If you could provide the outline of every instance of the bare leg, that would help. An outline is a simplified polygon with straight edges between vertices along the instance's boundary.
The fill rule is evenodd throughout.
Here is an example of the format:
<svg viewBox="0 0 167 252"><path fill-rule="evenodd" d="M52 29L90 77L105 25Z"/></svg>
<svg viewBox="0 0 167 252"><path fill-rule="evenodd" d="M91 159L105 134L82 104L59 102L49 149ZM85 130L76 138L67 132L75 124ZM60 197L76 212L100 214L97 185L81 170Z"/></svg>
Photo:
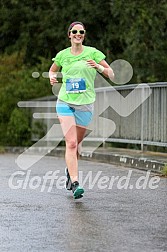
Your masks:
<svg viewBox="0 0 167 252"><path fill-rule="evenodd" d="M59 118L63 132L63 133L65 137L66 147L65 158L68 169L70 176L72 182L77 181L78 181L78 144L81 143L84 137L86 131L86 127L76 126L75 120L73 116L59 116Z"/></svg>
<svg viewBox="0 0 167 252"><path fill-rule="evenodd" d="M82 140L83 140L87 129L86 128L86 127L77 126L77 136L78 146L77 155L79 159L79 154L81 153L82 145Z"/></svg>
<svg viewBox="0 0 167 252"><path fill-rule="evenodd" d="M68 169L70 176L72 182L77 181L78 181L78 169L77 152L77 143L76 128L77 127L73 126L72 127L68 132L65 137L66 143L66 147L65 158Z"/></svg>
<svg viewBox="0 0 167 252"><path fill-rule="evenodd" d="M73 116L60 116L59 118L63 132L63 133L65 137L66 147L65 158L68 169L70 176L72 182L77 181L78 181L78 170L77 151L77 145L78 147L77 140L77 133L75 120Z"/></svg>

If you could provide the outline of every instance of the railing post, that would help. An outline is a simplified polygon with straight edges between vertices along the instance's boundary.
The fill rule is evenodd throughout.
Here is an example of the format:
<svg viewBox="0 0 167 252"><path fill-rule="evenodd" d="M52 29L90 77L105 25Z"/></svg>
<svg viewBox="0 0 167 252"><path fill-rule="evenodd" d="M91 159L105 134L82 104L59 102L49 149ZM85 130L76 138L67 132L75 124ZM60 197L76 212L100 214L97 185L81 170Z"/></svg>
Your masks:
<svg viewBox="0 0 167 252"><path fill-rule="evenodd" d="M144 141L144 101L141 105L141 149L142 153L144 149L143 139ZM144 94L144 90L145 92L144 87L143 85L141 88L142 89L141 92L142 99L143 101Z"/></svg>
<svg viewBox="0 0 167 252"><path fill-rule="evenodd" d="M107 98L106 95L106 91L104 88L103 95L103 106L104 108L104 104ZM105 120L103 120L103 138L104 140L105 130ZM103 144L102 145L104 149L106 147L106 143L103 139Z"/></svg>

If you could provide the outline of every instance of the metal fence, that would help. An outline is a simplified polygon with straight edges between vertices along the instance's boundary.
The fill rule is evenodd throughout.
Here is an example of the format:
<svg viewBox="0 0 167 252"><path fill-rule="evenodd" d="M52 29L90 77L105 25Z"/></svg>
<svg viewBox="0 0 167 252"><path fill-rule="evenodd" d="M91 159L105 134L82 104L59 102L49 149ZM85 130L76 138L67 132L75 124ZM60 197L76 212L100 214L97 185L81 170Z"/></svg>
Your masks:
<svg viewBox="0 0 167 252"><path fill-rule="evenodd" d="M112 100L112 104L119 104L120 108L124 108L124 106L131 106L133 102L146 93L148 93L148 86L150 87L151 93L147 99L131 113L123 116L121 115L112 108L115 106L109 106L101 116L108 118L114 121L116 125L116 128L114 132L106 141L111 142L118 142L125 143L140 144L142 150L144 145L149 145L162 146L167 147L167 83L152 83L147 86L143 84L135 85L128 85L111 88L100 88L96 89L97 97L95 105L95 110L98 115L100 114L99 111L101 104L101 100ZM123 99L118 100L117 92L119 92L122 97L127 97L137 86L139 91L132 95L134 99L127 102L130 104L125 103ZM94 126L94 137L100 137L98 124L96 123ZM106 127L105 125L105 130L107 130Z"/></svg>
<svg viewBox="0 0 167 252"><path fill-rule="evenodd" d="M98 88L96 90L95 114L94 119L90 128L93 129L91 134L86 137L85 141L99 141L114 142L140 144L142 150L144 145L151 145L167 147L167 82L163 83L158 83L126 85L121 86ZM34 105L32 105L34 114L33 124L37 120L42 122L46 127L46 133L50 130L53 124L58 123L55 112L55 96L54 96L36 100ZM60 139L59 132L54 132L47 141L54 141ZM133 106L134 100L139 105L132 109L131 113L122 113L121 110L125 112L125 105L127 110ZM115 129L113 133L106 138L104 135L111 130L113 121L115 125ZM146 97L148 93L148 85L151 92L148 98L141 102L142 97ZM137 92L133 93L132 99L126 99L136 88ZM39 140L39 136L33 135L32 137L34 141ZM98 121L100 116L103 120L103 124L99 125ZM109 119L111 123L106 123L105 119ZM41 106L41 102L46 105Z"/></svg>

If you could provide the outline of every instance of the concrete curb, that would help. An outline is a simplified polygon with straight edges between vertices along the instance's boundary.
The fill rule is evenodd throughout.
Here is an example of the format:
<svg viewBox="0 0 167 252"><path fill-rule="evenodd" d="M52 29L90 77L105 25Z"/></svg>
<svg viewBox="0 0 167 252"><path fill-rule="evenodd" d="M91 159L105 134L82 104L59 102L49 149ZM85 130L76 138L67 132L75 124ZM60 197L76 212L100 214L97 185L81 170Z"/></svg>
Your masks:
<svg viewBox="0 0 167 252"><path fill-rule="evenodd" d="M111 154L106 153L94 152L92 155L92 157L89 157L87 153L83 153L82 155L82 159L98 161L99 162L110 163L112 164L135 168L137 169L146 170L151 170L152 172L161 173L162 170L165 164L164 162L161 162L143 157L135 157L127 155L119 154L115 154L111 153Z"/></svg>
<svg viewBox="0 0 167 252"><path fill-rule="evenodd" d="M103 149L102 150L98 149L98 150L93 152L89 151L83 151L81 155L80 159L111 164L120 165L126 167L130 167L143 170L151 170L152 172L161 173L164 166L167 162L167 161L165 161L167 158L167 154L164 160L158 160L157 155L155 152L155 156L144 156L144 155L131 150L129 150L129 154L125 153L128 151L124 150L124 153L120 152L120 149L113 150L115 151L110 150L106 149L107 150ZM48 151L48 156L64 157L65 153L65 147L59 147L51 151ZM28 148L22 147L8 147L4 150L9 153L16 153L20 154L26 150ZM38 152L42 154L42 148L39 148Z"/></svg>
<svg viewBox="0 0 167 252"><path fill-rule="evenodd" d="M85 160L99 162L112 164L119 165L126 167L130 167L142 170L151 170L152 172L161 173L163 168L165 164L165 162L163 162L149 158L150 157L145 157L139 156L141 157L136 157L124 154L118 153L113 153L105 152L101 153L100 150L92 153L89 151L83 151L81 155L80 159ZM65 152L65 150L61 149L58 148L51 152L49 155L61 157L64 156Z"/></svg>

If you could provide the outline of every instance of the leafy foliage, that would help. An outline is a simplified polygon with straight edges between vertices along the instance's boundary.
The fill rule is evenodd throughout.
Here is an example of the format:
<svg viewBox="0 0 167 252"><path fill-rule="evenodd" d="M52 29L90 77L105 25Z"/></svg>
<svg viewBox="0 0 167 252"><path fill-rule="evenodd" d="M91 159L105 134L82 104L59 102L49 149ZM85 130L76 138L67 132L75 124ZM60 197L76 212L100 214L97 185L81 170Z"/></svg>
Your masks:
<svg viewBox="0 0 167 252"><path fill-rule="evenodd" d="M10 55L4 55L0 61L4 63L1 65L1 69L0 92L0 125L1 123L0 132L0 143L4 145L9 143L13 145L19 143L19 135L25 145L25 140L22 136L23 132L24 132L23 127L20 129L18 124L22 121L21 118L22 118L24 122L24 126L27 125L27 133L30 129L30 120L25 122L26 118L24 118L23 112L19 113L17 105L18 102L37 98L42 96L51 95L51 88L48 82L48 79L42 77L42 73L48 69L49 65L47 60L40 58L41 62L40 64L36 65L36 67L26 67L23 63L24 53L17 54L15 53ZM36 79L32 78L32 73L37 70L40 74L40 77ZM6 69L10 70L6 73L5 71ZM25 113L26 117L27 115L26 111ZM29 140L27 139L27 140L29 144Z"/></svg>
<svg viewBox="0 0 167 252"><path fill-rule="evenodd" d="M30 143L31 136L30 135L31 131L30 126L29 120L30 122L30 117L29 117L27 112L17 108L15 108L12 112L10 118L7 129L7 137L10 141L10 145L26 146L29 142Z"/></svg>

